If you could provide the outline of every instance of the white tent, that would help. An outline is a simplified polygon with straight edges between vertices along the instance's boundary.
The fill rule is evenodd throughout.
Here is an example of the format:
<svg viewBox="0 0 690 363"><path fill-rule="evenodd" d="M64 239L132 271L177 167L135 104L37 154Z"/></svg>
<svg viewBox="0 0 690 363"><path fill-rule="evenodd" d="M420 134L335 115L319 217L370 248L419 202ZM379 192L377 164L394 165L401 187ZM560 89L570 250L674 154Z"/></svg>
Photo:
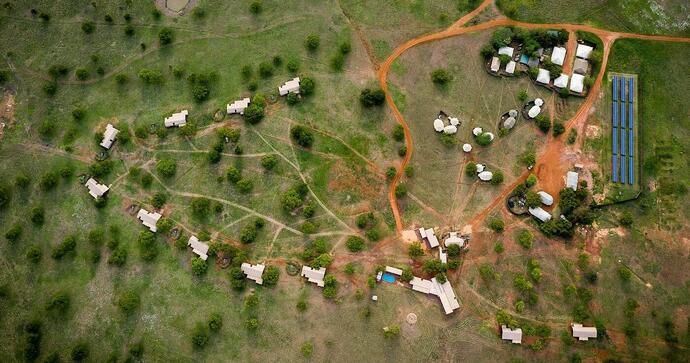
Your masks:
<svg viewBox="0 0 690 363"><path fill-rule="evenodd" d="M591 338L597 338L597 331L596 327L584 327L582 324L574 323L573 322L572 327L573 338L574 337L581 341L587 341Z"/></svg>
<svg viewBox="0 0 690 363"><path fill-rule="evenodd" d="M435 119L433 123L433 124L435 131L440 132L442 132L444 129L444 124L442 120L440 119Z"/></svg>
<svg viewBox="0 0 690 363"><path fill-rule="evenodd" d="M506 55L510 57L512 57L514 52L514 48L506 46L505 46L498 49L498 54L501 55Z"/></svg>
<svg viewBox="0 0 690 363"><path fill-rule="evenodd" d="M462 146L463 151L467 153L471 152L472 148L472 146L470 144L466 143Z"/></svg>
<svg viewBox="0 0 690 363"><path fill-rule="evenodd" d="M537 77L536 81L543 84L549 84L550 82L550 73L547 69L539 68Z"/></svg>
<svg viewBox="0 0 690 363"><path fill-rule="evenodd" d="M464 248L465 241L464 239L458 236L458 232L450 232L449 237L444 240L444 243L447 249L450 245L457 245L462 248L463 246Z"/></svg>
<svg viewBox="0 0 690 363"><path fill-rule="evenodd" d="M566 88L568 84L569 76L564 74L561 74L559 77L554 80L554 86L555 86L559 88Z"/></svg>
<svg viewBox="0 0 690 363"><path fill-rule="evenodd" d="M490 137L490 141L493 141L495 137L493 134L494 133L487 132L485 133L483 133L489 136Z"/></svg>
<svg viewBox="0 0 690 363"><path fill-rule="evenodd" d="M477 165L476 163L476 167L477 173L480 173L484 171L485 169L485 165L481 164L478 163Z"/></svg>
<svg viewBox="0 0 690 363"><path fill-rule="evenodd" d="M285 83L278 88L280 96L284 96L288 94L289 93L299 93L300 87L300 81L299 77L297 77Z"/></svg>
<svg viewBox="0 0 690 363"><path fill-rule="evenodd" d="M115 140L116 136L119 132L112 124L107 124L103 139L100 145L109 150Z"/></svg>
<svg viewBox="0 0 690 363"><path fill-rule="evenodd" d="M511 329L504 325L502 325L501 328L502 330L501 339L510 341L514 344L521 344L522 335L522 331L521 328L513 329Z"/></svg>
<svg viewBox="0 0 690 363"><path fill-rule="evenodd" d="M551 57L551 62L558 65L562 66L564 62L566 53L566 48L560 47L554 47L553 50Z"/></svg>
<svg viewBox="0 0 690 363"><path fill-rule="evenodd" d="M514 109L510 109L508 113L510 117L514 117L514 118L518 116L518 111Z"/></svg>
<svg viewBox="0 0 690 363"><path fill-rule="evenodd" d="M534 117L538 116L541 111L541 109L540 107L535 105L536 106L532 106L528 112L528 116L531 118L536 118Z"/></svg>
<svg viewBox="0 0 690 363"><path fill-rule="evenodd" d="M530 208L528 209L529 213L538 219L543 222L545 222L549 221L552 217L550 213L539 207L535 208Z"/></svg>
<svg viewBox="0 0 690 363"><path fill-rule="evenodd" d="M444 127L443 132L446 134L455 134L457 131L457 127L452 125L448 125Z"/></svg>
<svg viewBox="0 0 690 363"><path fill-rule="evenodd" d="M508 62L506 66L506 73L510 74L514 74L514 73L516 66L516 62L515 62L511 60L511 61Z"/></svg>
<svg viewBox="0 0 690 363"><path fill-rule="evenodd" d="M498 71L500 67L500 61L498 57L493 57L491 62L491 66L490 68L492 72L498 72Z"/></svg>
<svg viewBox="0 0 690 363"><path fill-rule="evenodd" d="M511 129L515 126L516 120L514 117L509 117L504 121L503 126L503 127L507 129Z"/></svg>
<svg viewBox="0 0 690 363"><path fill-rule="evenodd" d="M534 100L534 104L537 106L540 106L541 107L544 103L543 99L539 98L537 98Z"/></svg>
<svg viewBox="0 0 690 363"><path fill-rule="evenodd" d="M472 132L474 136L478 136L483 133L483 129L480 127L475 127Z"/></svg>
<svg viewBox="0 0 690 363"><path fill-rule="evenodd" d="M450 117L449 119L450 125L457 126L461 123L460 122L458 118L454 117Z"/></svg>
<svg viewBox="0 0 690 363"><path fill-rule="evenodd" d="M570 90L577 93L582 93L584 89L584 76L576 73L572 75L572 77L570 86Z"/></svg>
<svg viewBox="0 0 690 363"><path fill-rule="evenodd" d="M478 176L480 180L485 181L489 181L491 180L493 176L492 172L488 171L484 171L480 173L479 172Z"/></svg>
<svg viewBox="0 0 690 363"><path fill-rule="evenodd" d="M589 59L593 50L593 47L583 44L578 44L576 51L576 57L585 59Z"/></svg>
<svg viewBox="0 0 690 363"><path fill-rule="evenodd" d="M540 196L541 200L542 203L548 206L550 206L552 205L554 201L552 196L549 194L543 191L539 191L537 194Z"/></svg>

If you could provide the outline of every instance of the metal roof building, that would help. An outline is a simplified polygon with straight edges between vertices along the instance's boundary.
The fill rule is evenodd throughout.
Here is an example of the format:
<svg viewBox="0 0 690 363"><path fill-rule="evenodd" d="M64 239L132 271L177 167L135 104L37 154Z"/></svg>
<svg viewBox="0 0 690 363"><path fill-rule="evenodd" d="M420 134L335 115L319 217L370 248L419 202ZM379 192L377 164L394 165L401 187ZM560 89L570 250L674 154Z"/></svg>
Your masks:
<svg viewBox="0 0 690 363"><path fill-rule="evenodd" d="M116 138L116 135L120 132L111 124L107 124L103 139L99 145L107 149L110 149Z"/></svg>
<svg viewBox="0 0 690 363"><path fill-rule="evenodd" d="M85 185L88 189L91 196L96 199L103 196L109 189L107 185L100 184L94 179L93 178L89 178L86 183Z"/></svg>
<svg viewBox="0 0 690 363"><path fill-rule="evenodd" d="M162 215L156 212L149 212L142 208L137 212L137 218L141 221L144 226L148 227L151 232L156 232L157 230L156 226L157 222L161 217Z"/></svg>
<svg viewBox="0 0 690 363"><path fill-rule="evenodd" d="M250 103L250 98L247 97L240 100L235 101L231 104L227 104L227 110L226 108L227 114L238 114L242 115Z"/></svg>
<svg viewBox="0 0 690 363"><path fill-rule="evenodd" d="M197 237L192 235L188 241L188 246L192 247L194 253L198 255L203 261L207 260L208 256L209 245L203 242L199 241Z"/></svg>
<svg viewBox="0 0 690 363"><path fill-rule="evenodd" d="M501 328L502 332L501 337L501 339L510 341L514 344L521 344L522 335L522 331L521 328L513 329L508 328L506 325L502 325Z"/></svg>
<svg viewBox="0 0 690 363"><path fill-rule="evenodd" d="M248 263L242 263L241 268L242 272L246 275L248 279L255 281L257 284L262 285L263 282L262 275L266 265L260 264L252 265Z"/></svg>
<svg viewBox="0 0 690 363"><path fill-rule="evenodd" d="M295 78L285 83L278 88L280 96L284 96L288 94L289 93L296 93L298 94L300 90L300 79L299 77L295 77Z"/></svg>
<svg viewBox="0 0 690 363"><path fill-rule="evenodd" d="M177 113L173 113L171 116L164 119L164 123L165 127L180 127L185 126L187 122L186 119L188 115L188 110L184 110L182 111Z"/></svg>
<svg viewBox="0 0 690 363"><path fill-rule="evenodd" d="M307 277L308 281L315 284L320 287L324 287L324 279L326 270L325 266L318 269L314 269L309 266L304 265L301 272L301 276Z"/></svg>
<svg viewBox="0 0 690 363"><path fill-rule="evenodd" d="M581 341L586 341L592 338L597 338L597 331L596 327L584 327L582 324L574 323L573 322L572 327L573 338L574 337Z"/></svg>

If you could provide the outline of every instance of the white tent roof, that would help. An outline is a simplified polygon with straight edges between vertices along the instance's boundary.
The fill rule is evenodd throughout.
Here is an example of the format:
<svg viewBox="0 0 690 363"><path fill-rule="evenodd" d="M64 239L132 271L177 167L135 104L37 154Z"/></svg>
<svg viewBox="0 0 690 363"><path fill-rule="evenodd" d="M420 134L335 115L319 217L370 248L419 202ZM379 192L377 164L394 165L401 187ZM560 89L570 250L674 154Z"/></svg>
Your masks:
<svg viewBox="0 0 690 363"><path fill-rule="evenodd" d="M207 260L208 256L209 245L203 242L199 241L197 237L192 235L188 241L188 246L192 247L194 253L198 255L202 260Z"/></svg>
<svg viewBox="0 0 690 363"><path fill-rule="evenodd" d="M177 113L173 113L171 116L164 119L164 123L165 127L175 127L173 126L181 127L185 125L186 125L186 119L188 115L188 110L184 110L182 111Z"/></svg>
<svg viewBox="0 0 690 363"><path fill-rule="evenodd" d="M514 117L509 117L504 121L503 126L504 128L511 129L515 126L516 120Z"/></svg>
<svg viewBox="0 0 690 363"><path fill-rule="evenodd" d="M470 144L466 143L462 146L463 151L469 153L467 152L471 152L472 148L472 146Z"/></svg>
<svg viewBox="0 0 690 363"><path fill-rule="evenodd" d="M433 124L435 131L440 132L442 132L444 129L444 124L442 120L437 118L437 119L434 120Z"/></svg>
<svg viewBox="0 0 690 363"><path fill-rule="evenodd" d="M250 98L247 97L240 100L237 100L232 103L227 105L227 114L237 114L235 113L243 114L245 109L246 108L247 108L250 103Z"/></svg>
<svg viewBox="0 0 690 363"><path fill-rule="evenodd" d="M541 107L535 105L533 106L532 106L528 112L528 115L530 118L534 118L539 115L541 111Z"/></svg>
<svg viewBox="0 0 690 363"><path fill-rule="evenodd" d="M493 133L489 132L484 133L488 135L489 135L490 139L490 141L493 141L495 137Z"/></svg>
<svg viewBox="0 0 690 363"><path fill-rule="evenodd" d="M446 134L453 134L457 133L457 127L452 125L448 125L444 127L443 132Z"/></svg>
<svg viewBox="0 0 690 363"><path fill-rule="evenodd" d="M444 240L445 247L449 247L451 245L455 245L453 244L460 246L461 248L464 247L465 241L464 239L458 236L458 232L450 232L450 233L449 237Z"/></svg>
<svg viewBox="0 0 690 363"><path fill-rule="evenodd" d="M414 276L411 282L410 283L414 291L422 292L423 293L428 294L431 292L432 284L430 280L421 279L421 278Z"/></svg>
<svg viewBox="0 0 690 363"><path fill-rule="evenodd" d="M551 57L551 62L558 65L562 66L564 62L566 53L566 48L560 47L554 47L553 50Z"/></svg>
<svg viewBox="0 0 690 363"><path fill-rule="evenodd" d="M511 60L506 65L506 69L505 69L507 73L512 74L514 73L516 66L516 62L515 62Z"/></svg>
<svg viewBox="0 0 690 363"><path fill-rule="evenodd" d="M576 51L576 57L585 59L589 59L590 56L593 50L593 47L583 44L578 44Z"/></svg>
<svg viewBox="0 0 690 363"><path fill-rule="evenodd" d="M596 327L585 327L581 324L573 323L572 325L573 337L577 338L581 341L586 341L590 338L597 338L597 331Z"/></svg>
<svg viewBox="0 0 690 363"><path fill-rule="evenodd" d="M552 196L549 194L543 191L539 191L537 194L540 196L541 200L542 203L548 206L550 206L552 205L554 201Z"/></svg>
<svg viewBox="0 0 690 363"><path fill-rule="evenodd" d="M479 173L483 171L484 171L485 167L485 165L477 163L476 166L477 173Z"/></svg>
<svg viewBox="0 0 690 363"><path fill-rule="evenodd" d="M540 67L538 71L537 82L544 84L549 84L550 80L550 73L548 70L541 68Z"/></svg>
<svg viewBox="0 0 690 363"><path fill-rule="evenodd" d="M512 117L517 117L518 115L518 111L514 109L512 109L508 111L509 116Z"/></svg>
<svg viewBox="0 0 690 363"><path fill-rule="evenodd" d="M459 125L460 122L458 118L454 117L450 117L449 119L450 125L456 126Z"/></svg>
<svg viewBox="0 0 690 363"><path fill-rule="evenodd" d="M385 266L385 271L392 274L396 275L401 276L403 272L401 269L389 266Z"/></svg>
<svg viewBox="0 0 690 363"><path fill-rule="evenodd" d="M504 325L502 325L502 332L501 339L505 340L509 340L514 344L521 344L522 335L522 331L521 328L513 329L508 328Z"/></svg>
<svg viewBox="0 0 690 363"><path fill-rule="evenodd" d="M102 196L109 190L108 186L101 184L98 183L95 179L91 178L89 178L86 183L85 185L88 189L89 190L89 194L96 199Z"/></svg>
<svg viewBox="0 0 690 363"><path fill-rule="evenodd" d="M561 88L566 88L568 84L569 76L564 74L561 74L559 77L554 80L554 86Z"/></svg>
<svg viewBox="0 0 690 363"><path fill-rule="evenodd" d="M577 190L578 182L578 178L579 176L577 172L569 171L566 175L566 187L570 188L574 190Z"/></svg>
<svg viewBox="0 0 690 363"><path fill-rule="evenodd" d="M545 222L549 221L552 217L550 213L539 207L535 208L530 208L528 209L529 213L538 219L543 222Z"/></svg>
<svg viewBox="0 0 690 363"><path fill-rule="evenodd" d="M496 72L499 70L500 66L500 61L498 57L493 57L492 59L490 68L492 72Z"/></svg>
<svg viewBox="0 0 690 363"><path fill-rule="evenodd" d="M103 139L100 145L105 148L108 149L110 148L115 140L116 136L119 132L112 124L107 124Z"/></svg>
<svg viewBox="0 0 690 363"><path fill-rule="evenodd" d="M491 180L493 176L492 172L488 171L484 171L480 173L479 172L478 176L480 180L485 181L489 181Z"/></svg>
<svg viewBox="0 0 690 363"><path fill-rule="evenodd" d="M262 285L263 282L262 275L266 265L260 264L252 265L248 263L242 263L241 268L242 272L246 275L248 279L254 280L257 284Z"/></svg>
<svg viewBox="0 0 690 363"><path fill-rule="evenodd" d="M574 92L581 93L583 92L584 88L584 76L580 74L574 73L572 76L570 86L570 90Z"/></svg>
<svg viewBox="0 0 690 363"><path fill-rule="evenodd" d="M541 107L544 103L543 99L539 98L537 98L534 100L534 104L537 106L540 106Z"/></svg>
<svg viewBox="0 0 690 363"><path fill-rule="evenodd" d="M475 136L479 136L483 131L484 130L480 127L475 127L472 132L474 135Z"/></svg>
<svg viewBox="0 0 690 363"><path fill-rule="evenodd" d="M506 46L505 46L498 49L498 54L501 55L506 55L510 57L512 57L514 52L514 48Z"/></svg>
<svg viewBox="0 0 690 363"><path fill-rule="evenodd" d="M148 227L150 231L155 232L157 231L156 225L157 221L161 218L162 215L156 212L149 212L142 208L137 212L137 218L141 221L144 226Z"/></svg>
<svg viewBox="0 0 690 363"><path fill-rule="evenodd" d="M278 88L280 96L283 96L288 94L289 93L299 93L300 85L300 81L299 76L295 78L286 82Z"/></svg>
<svg viewBox="0 0 690 363"><path fill-rule="evenodd" d="M314 269L309 266L304 265L302 269L301 276L307 277L308 281L316 284L320 287L324 287L324 279L326 270L325 266L318 269Z"/></svg>

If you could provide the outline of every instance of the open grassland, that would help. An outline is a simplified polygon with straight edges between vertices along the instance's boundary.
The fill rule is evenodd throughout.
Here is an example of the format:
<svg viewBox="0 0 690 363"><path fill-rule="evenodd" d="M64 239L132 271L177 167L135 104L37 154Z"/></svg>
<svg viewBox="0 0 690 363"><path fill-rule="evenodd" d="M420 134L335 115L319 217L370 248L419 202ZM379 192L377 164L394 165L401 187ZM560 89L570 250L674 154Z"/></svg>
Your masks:
<svg viewBox="0 0 690 363"><path fill-rule="evenodd" d="M481 48L490 38L491 30L419 46L405 53L399 60L398 72L394 71L390 81L404 97L404 102L399 106L411 129L414 147L411 163L417 174L409 183L412 193L443 215L447 215L452 223L461 225L482 208L491 200L500 187L481 182L475 177L469 177L464 174L464 165L470 161L487 165L488 170L502 172L505 177L504 183L510 184L527 166L520 163L521 155L537 151L545 143L546 135L538 130L534 122L521 117L514 128L505 136L499 137L499 124L501 115L512 109L521 110L523 103L517 98L521 90L527 91L529 100L539 97L545 100L544 114L556 121L564 122L574 114L581 100L573 97L564 100L545 88L536 86L526 75L500 79L485 72L483 61L479 54ZM442 143L440 134L433 130L433 121L440 110L459 118L462 123L455 137L456 145L448 146ZM472 130L475 126L494 134L496 138L489 146L483 147L475 142ZM446 69L454 79L446 85L440 86L432 82L430 73L437 68ZM437 218L427 213L418 215L411 213L417 223L439 223L423 217ZM470 154L463 153L461 147L463 143L469 143L474 147Z"/></svg>
<svg viewBox="0 0 690 363"><path fill-rule="evenodd" d="M551 23L580 23L593 25L616 31L637 33L683 35L690 34L690 6L685 0L670 0L666 1L646 0L592 0L575 2L566 0L498 0L497 5L502 12L512 18L528 22Z"/></svg>

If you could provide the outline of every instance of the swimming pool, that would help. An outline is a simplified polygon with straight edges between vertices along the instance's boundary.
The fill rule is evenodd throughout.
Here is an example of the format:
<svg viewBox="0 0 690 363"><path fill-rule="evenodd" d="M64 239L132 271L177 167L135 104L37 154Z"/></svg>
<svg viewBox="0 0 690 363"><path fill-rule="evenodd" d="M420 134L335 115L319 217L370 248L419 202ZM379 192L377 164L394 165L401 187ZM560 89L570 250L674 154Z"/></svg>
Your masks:
<svg viewBox="0 0 690 363"><path fill-rule="evenodd" d="M395 282L395 278L392 274L386 273L385 272L382 276L382 280L389 283L393 283Z"/></svg>

